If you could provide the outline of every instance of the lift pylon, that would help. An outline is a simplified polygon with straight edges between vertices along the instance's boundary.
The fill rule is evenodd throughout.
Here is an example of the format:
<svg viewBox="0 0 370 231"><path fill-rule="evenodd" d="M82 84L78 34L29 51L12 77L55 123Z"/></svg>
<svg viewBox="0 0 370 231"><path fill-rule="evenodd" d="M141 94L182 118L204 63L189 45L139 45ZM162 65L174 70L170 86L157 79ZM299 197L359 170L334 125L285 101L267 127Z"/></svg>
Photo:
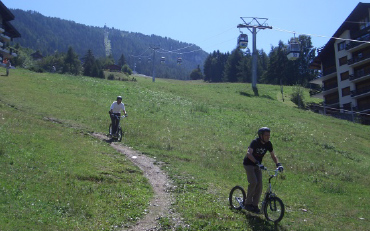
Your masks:
<svg viewBox="0 0 370 231"><path fill-rule="evenodd" d="M239 17L242 19L243 23L238 25L237 28L241 29L242 28L246 28L252 33L253 37L253 42L252 63L252 87L255 94L256 95L258 95L257 84L257 63L258 53L256 47L256 34L257 34L259 30L268 29L272 29L272 27L267 25L266 22L268 20L267 18L247 17ZM262 23L259 21L263 21Z"/></svg>

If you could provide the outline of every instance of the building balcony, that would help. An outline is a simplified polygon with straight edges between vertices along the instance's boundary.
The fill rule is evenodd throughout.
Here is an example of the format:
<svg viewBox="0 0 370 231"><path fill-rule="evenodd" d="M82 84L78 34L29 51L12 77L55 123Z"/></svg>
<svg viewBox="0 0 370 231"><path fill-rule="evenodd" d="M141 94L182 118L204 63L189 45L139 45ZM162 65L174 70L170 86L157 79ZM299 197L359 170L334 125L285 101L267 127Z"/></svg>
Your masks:
<svg viewBox="0 0 370 231"><path fill-rule="evenodd" d="M370 78L370 73L362 73L358 74L353 74L349 75L349 80L353 82L357 82L362 81L366 79Z"/></svg>
<svg viewBox="0 0 370 231"><path fill-rule="evenodd" d="M323 76L327 76L330 75L335 74L337 71L335 66L329 68L325 68L323 71Z"/></svg>
<svg viewBox="0 0 370 231"><path fill-rule="evenodd" d="M322 92L316 91L318 92L310 92L310 96L314 98L322 99L323 101L324 97L324 93L321 91Z"/></svg>
<svg viewBox="0 0 370 231"><path fill-rule="evenodd" d="M2 39L4 43L5 42L10 42L11 40L12 39L8 36L3 34L0 34L0 39Z"/></svg>
<svg viewBox="0 0 370 231"><path fill-rule="evenodd" d="M5 31L0 25L0 33L4 33Z"/></svg>
<svg viewBox="0 0 370 231"><path fill-rule="evenodd" d="M359 89L353 90L351 92L351 97L356 98L362 97L370 95L370 86L368 87L363 88Z"/></svg>
<svg viewBox="0 0 370 231"><path fill-rule="evenodd" d="M370 61L370 54L368 54L366 55L356 56L348 60L347 63L349 66L353 67L361 65Z"/></svg>
<svg viewBox="0 0 370 231"><path fill-rule="evenodd" d="M339 109L339 99L336 99L332 100L326 100L324 101L324 105L328 107L334 107L332 108L338 107Z"/></svg>
<svg viewBox="0 0 370 231"><path fill-rule="evenodd" d="M350 52L355 52L362 49L370 46L370 44L366 41L370 41L370 37L369 40L362 42L350 42L350 43L346 45L346 50L348 50ZM352 43L354 44L351 44ZM349 45L350 44L352 45Z"/></svg>
<svg viewBox="0 0 370 231"><path fill-rule="evenodd" d="M326 87L322 87L321 91L311 91L310 94L311 97L320 99L324 99L324 96L330 94L334 93L338 91L338 87L336 86L324 86ZM338 102L339 104L339 101Z"/></svg>
<svg viewBox="0 0 370 231"><path fill-rule="evenodd" d="M370 41L370 37L369 28L365 28L367 29L359 32L357 33L360 33L359 36L357 36L355 35L354 39L359 41L352 41L346 44L346 45L345 49L349 51L349 52L353 52L364 48L368 46L370 46L370 44L366 42ZM361 33L366 33L363 35L361 35ZM362 42L359 42L360 41Z"/></svg>
<svg viewBox="0 0 370 231"><path fill-rule="evenodd" d="M10 50L9 50L5 48L1 48L0 46L0 53L4 55L9 55L10 54Z"/></svg>
<svg viewBox="0 0 370 231"><path fill-rule="evenodd" d="M324 81L334 77L336 77L337 73L336 68L334 67L330 67L332 68L325 69L322 75L321 75L317 78L310 81L310 83L317 84L322 84L323 82Z"/></svg>
<svg viewBox="0 0 370 231"><path fill-rule="evenodd" d="M338 87L338 85L336 84L332 84L328 85L324 85L322 89L322 91L327 91L335 89L339 88Z"/></svg>

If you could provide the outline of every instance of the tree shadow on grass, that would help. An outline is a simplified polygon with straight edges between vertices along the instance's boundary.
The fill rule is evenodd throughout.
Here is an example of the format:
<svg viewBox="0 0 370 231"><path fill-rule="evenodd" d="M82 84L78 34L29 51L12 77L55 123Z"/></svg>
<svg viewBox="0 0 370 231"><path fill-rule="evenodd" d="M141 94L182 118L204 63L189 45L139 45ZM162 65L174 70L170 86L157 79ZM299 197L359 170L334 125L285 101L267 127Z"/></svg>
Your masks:
<svg viewBox="0 0 370 231"><path fill-rule="evenodd" d="M266 95L259 96L259 95L250 94L246 92L240 91L240 93L239 91L240 95L248 97L257 97L264 98L272 100L274 99L270 96Z"/></svg>
<svg viewBox="0 0 370 231"><path fill-rule="evenodd" d="M247 224L253 231L285 231L288 230L278 223L270 222L266 220L263 214L256 214L242 210L241 213L243 213L245 215Z"/></svg>

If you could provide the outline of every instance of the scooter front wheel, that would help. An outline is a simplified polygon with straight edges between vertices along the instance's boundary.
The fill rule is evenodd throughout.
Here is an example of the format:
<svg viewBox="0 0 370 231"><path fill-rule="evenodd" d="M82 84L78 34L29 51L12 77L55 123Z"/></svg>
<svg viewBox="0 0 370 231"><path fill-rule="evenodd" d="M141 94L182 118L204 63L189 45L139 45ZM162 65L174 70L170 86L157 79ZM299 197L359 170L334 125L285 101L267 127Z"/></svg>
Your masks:
<svg viewBox="0 0 370 231"><path fill-rule="evenodd" d="M246 199L246 194L244 189L240 186L234 186L230 192L229 197L229 202L232 209L241 210L243 207L244 209L244 203Z"/></svg>
<svg viewBox="0 0 370 231"><path fill-rule="evenodd" d="M275 222L277 222L281 221L284 215L285 209L285 207L281 199L273 196L274 197L269 197L265 202L265 204L263 210L265 216L267 220Z"/></svg>

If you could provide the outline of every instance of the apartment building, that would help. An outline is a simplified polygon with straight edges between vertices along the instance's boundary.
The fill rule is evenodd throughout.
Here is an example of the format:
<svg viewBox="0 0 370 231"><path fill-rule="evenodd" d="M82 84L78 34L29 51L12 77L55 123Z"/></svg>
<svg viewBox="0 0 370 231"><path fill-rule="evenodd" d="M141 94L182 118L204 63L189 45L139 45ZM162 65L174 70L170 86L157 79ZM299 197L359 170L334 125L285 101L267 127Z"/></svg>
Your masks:
<svg viewBox="0 0 370 231"><path fill-rule="evenodd" d="M332 37L319 53L310 66L321 71L320 77L309 82L321 85L322 91L311 96L323 99L324 108L322 113L332 115L341 115L345 117L347 114L347 119L356 117L366 124L370 124L370 28L370 3L362 3L360 2L345 20Z"/></svg>
<svg viewBox="0 0 370 231"><path fill-rule="evenodd" d="M10 21L14 20L14 16L8 8L0 1L0 62L3 64L4 59L12 59L12 58L17 56L17 54L12 50L14 49L9 48L9 43L14 39L12 38L21 37L20 33L16 30L10 22Z"/></svg>

